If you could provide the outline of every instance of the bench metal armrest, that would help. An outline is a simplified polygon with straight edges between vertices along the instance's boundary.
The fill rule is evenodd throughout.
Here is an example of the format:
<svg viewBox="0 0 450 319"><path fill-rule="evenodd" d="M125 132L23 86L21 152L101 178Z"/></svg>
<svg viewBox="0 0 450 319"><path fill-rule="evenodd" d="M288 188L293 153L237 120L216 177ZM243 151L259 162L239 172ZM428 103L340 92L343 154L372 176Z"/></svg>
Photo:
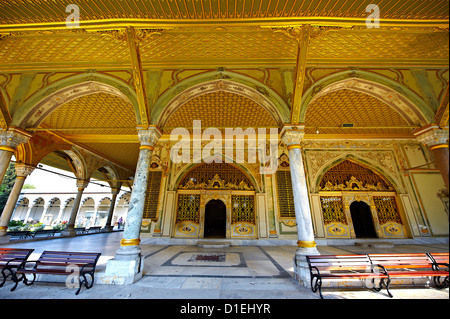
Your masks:
<svg viewBox="0 0 450 319"><path fill-rule="evenodd" d="M26 268L26 264L30 263L34 263L34 266L32 267L33 269L37 267L37 262L38 264L39 260L28 260L30 261L25 261L19 266L18 270L21 270Z"/></svg>
<svg viewBox="0 0 450 319"><path fill-rule="evenodd" d="M310 266L310 272L312 277L316 277L321 278L321 275L319 269L315 266ZM314 274L313 272L313 268L317 273Z"/></svg>
<svg viewBox="0 0 450 319"><path fill-rule="evenodd" d="M374 269L375 271L375 267L377 267L381 269L381 272L379 273L382 273L388 276L389 278L389 275L386 269L383 265L379 264L372 264L371 271L374 272L375 272Z"/></svg>
<svg viewBox="0 0 450 319"><path fill-rule="evenodd" d="M93 273L95 270L96 264L94 263L89 263L84 265L83 265L80 270L80 274L87 273ZM85 271L84 268L86 267L92 267L92 270L88 271Z"/></svg>
<svg viewBox="0 0 450 319"><path fill-rule="evenodd" d="M8 262L3 266L6 268L11 267L13 266L8 265L12 262L14 262L21 261L19 265L18 266L18 267L26 261L21 258L14 258L10 260L8 260Z"/></svg>
<svg viewBox="0 0 450 319"><path fill-rule="evenodd" d="M447 271L449 268L449 264L447 263L433 263L432 265L432 269L435 271L440 271L440 269L439 265L447 267Z"/></svg>

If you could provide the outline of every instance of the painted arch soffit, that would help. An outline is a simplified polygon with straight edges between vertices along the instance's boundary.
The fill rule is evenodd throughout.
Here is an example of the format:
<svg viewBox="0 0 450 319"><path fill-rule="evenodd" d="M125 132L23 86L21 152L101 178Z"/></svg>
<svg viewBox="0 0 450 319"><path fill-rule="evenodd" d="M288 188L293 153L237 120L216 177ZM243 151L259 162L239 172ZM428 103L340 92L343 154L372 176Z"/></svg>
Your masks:
<svg viewBox="0 0 450 319"><path fill-rule="evenodd" d="M118 88L115 85L103 82L112 82L107 79L103 79L102 82L81 77L83 78L73 78L58 82L37 92L27 101L21 107L13 116L13 124L23 128L30 128L39 126L53 111L64 104L81 97L93 94L102 93L113 95L123 99L132 105L135 110L137 123L139 121L138 114L136 112L134 92L130 91L124 84Z"/></svg>
<svg viewBox="0 0 450 319"><path fill-rule="evenodd" d="M158 127L164 128L170 117L175 111L189 101L199 96L210 93L219 91L223 91L243 96L251 100L260 106L270 114L275 121L280 125L289 121L290 115L289 109L285 103L268 88L262 83L255 85L244 84L238 81L230 80L231 76L226 75L227 79L222 78L211 80L205 78L205 81L189 86L189 83L180 83L180 85L174 88L169 92L170 96L162 96L155 106L153 110L151 118L153 123L157 123ZM163 106L164 100L169 101ZM191 79L190 81L196 81Z"/></svg>
<svg viewBox="0 0 450 319"><path fill-rule="evenodd" d="M392 108L400 114L409 125L418 125L423 126L429 123L432 113L424 103L416 98L415 104L407 97L391 87L371 79L365 79L360 77L365 76L370 76L359 72L356 77L351 77L349 73L334 75L318 82L305 93L302 105L301 119L305 120L307 107L313 102L324 95L341 90L351 90L367 94L378 99ZM399 90L406 92L407 88L400 87L400 83L395 83ZM422 105L417 105L421 102ZM347 78L342 79L343 76Z"/></svg>

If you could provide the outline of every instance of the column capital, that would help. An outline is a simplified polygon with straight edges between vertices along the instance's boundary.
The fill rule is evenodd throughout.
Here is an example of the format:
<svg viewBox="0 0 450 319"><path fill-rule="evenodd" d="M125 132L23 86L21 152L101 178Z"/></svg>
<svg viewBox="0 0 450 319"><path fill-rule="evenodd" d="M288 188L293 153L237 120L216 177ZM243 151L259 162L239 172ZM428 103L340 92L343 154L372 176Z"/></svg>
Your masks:
<svg viewBox="0 0 450 319"><path fill-rule="evenodd" d="M84 190L88 185L90 181L88 180L77 179L76 186L77 184L77 188L80 192L80 190Z"/></svg>
<svg viewBox="0 0 450 319"><path fill-rule="evenodd" d="M142 148L142 146L144 146L152 148L155 146L160 137L161 137L162 133L158 127L154 126L153 126L146 129L138 129L138 137Z"/></svg>
<svg viewBox="0 0 450 319"><path fill-rule="evenodd" d="M27 164L21 163L16 163L15 166L15 171L17 175L17 177L25 178L31 174L34 171L35 167Z"/></svg>
<svg viewBox="0 0 450 319"><path fill-rule="evenodd" d="M449 128L442 129L436 124L431 124L414 131L413 133L420 142L425 145L429 147L446 144L448 145L449 137Z"/></svg>
<svg viewBox="0 0 450 319"><path fill-rule="evenodd" d="M9 128L8 130L4 131L0 131L0 150L6 150L15 151L12 149L15 149L19 144L26 143L32 136L32 134L24 130L17 128Z"/></svg>
<svg viewBox="0 0 450 319"><path fill-rule="evenodd" d="M285 125L281 130L280 134L281 136L281 142L287 146L289 147L293 147L297 146L300 147L301 142L303 139L305 133L304 130L304 125Z"/></svg>

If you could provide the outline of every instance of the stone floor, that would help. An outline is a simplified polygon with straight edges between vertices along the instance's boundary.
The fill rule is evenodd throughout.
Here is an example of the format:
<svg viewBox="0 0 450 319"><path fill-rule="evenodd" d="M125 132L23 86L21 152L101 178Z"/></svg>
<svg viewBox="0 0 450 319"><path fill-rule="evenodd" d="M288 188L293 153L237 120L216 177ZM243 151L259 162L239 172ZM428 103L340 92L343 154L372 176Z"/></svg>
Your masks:
<svg viewBox="0 0 450 319"><path fill-rule="evenodd" d="M103 285L96 283L89 291L83 288L78 296L75 296L75 289L66 287L65 282L37 282L31 286L26 286L21 283L14 292L9 292L12 285L10 281L0 290L0 300L21 299L93 299L97 300L124 299L169 299L183 302L200 299L241 300L268 300L319 299L318 294L312 293L311 289L299 285L293 278L293 258L296 246L234 246L223 248L201 248L190 245L156 245L146 244L146 238L141 241L142 253L145 258L143 278L132 285L125 286ZM36 259L43 250L85 251L98 251L102 253L97 270L98 273L104 272L107 260L114 256L122 236L121 232L95 234L70 238L63 238L8 244L2 247L32 248L36 249L30 260ZM397 252L449 252L448 244L396 245L392 248L378 248L353 246L317 246L321 254L339 254ZM395 299L449 299L449 289L439 290L421 284L391 287ZM384 292L378 293L365 289L349 289L343 288L324 289L324 299L391 299Z"/></svg>

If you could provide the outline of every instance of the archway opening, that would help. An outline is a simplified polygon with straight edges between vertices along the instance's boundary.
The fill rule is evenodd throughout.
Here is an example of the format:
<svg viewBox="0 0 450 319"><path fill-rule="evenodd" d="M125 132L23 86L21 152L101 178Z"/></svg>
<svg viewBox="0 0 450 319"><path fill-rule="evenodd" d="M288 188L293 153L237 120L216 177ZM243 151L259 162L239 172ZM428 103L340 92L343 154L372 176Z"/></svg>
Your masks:
<svg viewBox="0 0 450 319"><path fill-rule="evenodd" d="M224 203L220 200L211 200L206 204L205 209L205 219L204 238L226 238L226 207Z"/></svg>
<svg viewBox="0 0 450 319"><path fill-rule="evenodd" d="M361 201L354 201L350 206L350 211L356 238L377 238L376 232L373 221L369 205Z"/></svg>

